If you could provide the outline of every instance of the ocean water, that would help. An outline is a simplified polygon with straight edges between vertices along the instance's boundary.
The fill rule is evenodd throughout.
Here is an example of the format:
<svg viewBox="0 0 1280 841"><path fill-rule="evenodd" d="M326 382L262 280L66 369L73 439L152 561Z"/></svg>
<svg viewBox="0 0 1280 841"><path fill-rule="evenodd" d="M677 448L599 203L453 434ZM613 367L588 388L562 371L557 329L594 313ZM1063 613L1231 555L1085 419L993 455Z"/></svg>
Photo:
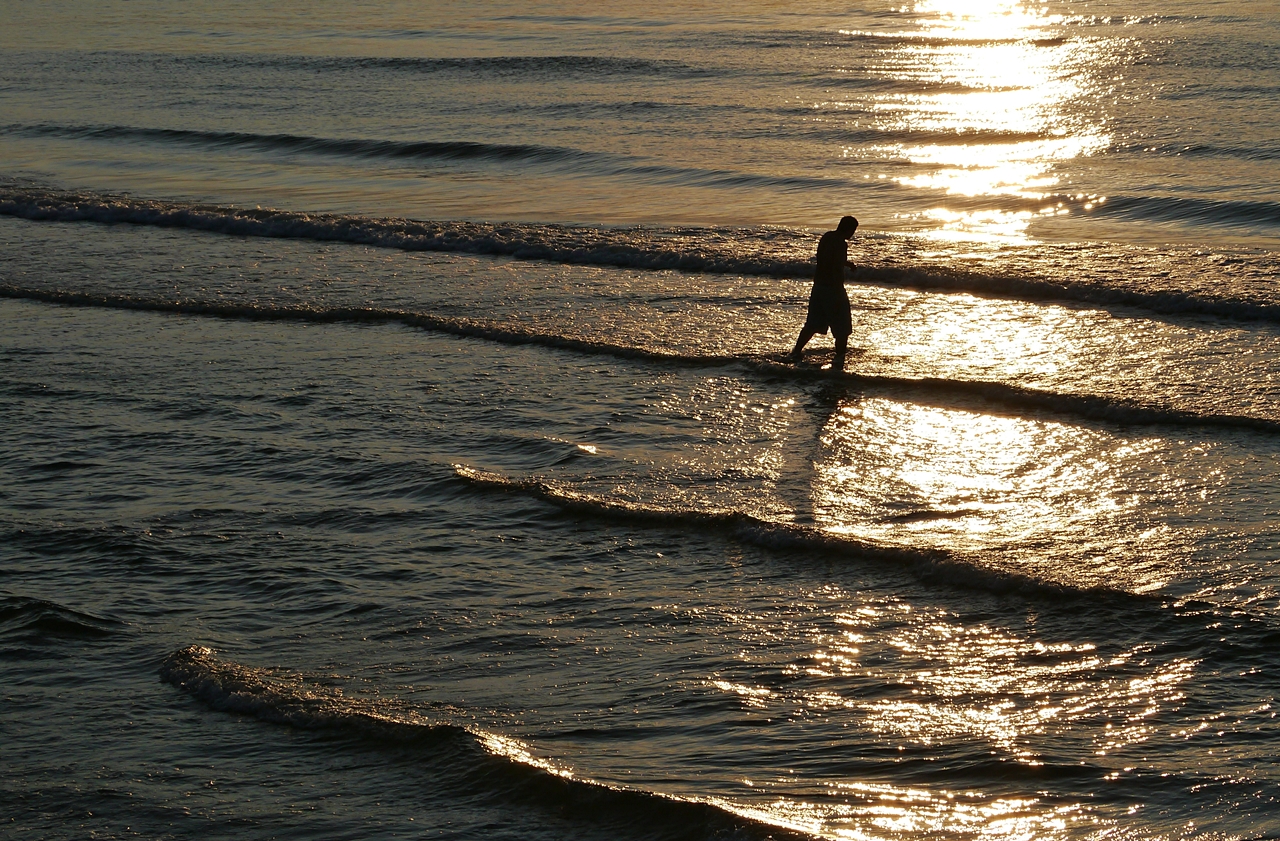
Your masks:
<svg viewBox="0 0 1280 841"><path fill-rule="evenodd" d="M0 2L0 649L0 837L19 839L1268 839L1280 834L1280 132L1280 6L1269 2L882 2L793 4L494 2ZM784 359L803 320L817 237L849 212L863 223L851 246L852 354L833 370L830 338L818 337L800 365Z"/></svg>

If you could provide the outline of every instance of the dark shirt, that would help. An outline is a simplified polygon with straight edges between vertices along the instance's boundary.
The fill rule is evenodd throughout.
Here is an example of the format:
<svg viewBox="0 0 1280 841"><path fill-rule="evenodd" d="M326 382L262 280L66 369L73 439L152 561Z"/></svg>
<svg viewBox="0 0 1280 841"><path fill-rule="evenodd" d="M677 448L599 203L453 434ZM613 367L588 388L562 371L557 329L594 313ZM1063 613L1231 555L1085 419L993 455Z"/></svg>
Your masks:
<svg viewBox="0 0 1280 841"><path fill-rule="evenodd" d="M821 237L817 250L816 260L817 264L814 278L815 284L826 285L838 284L842 286L845 279L845 268L848 257L848 242L840 232L834 230L826 233Z"/></svg>

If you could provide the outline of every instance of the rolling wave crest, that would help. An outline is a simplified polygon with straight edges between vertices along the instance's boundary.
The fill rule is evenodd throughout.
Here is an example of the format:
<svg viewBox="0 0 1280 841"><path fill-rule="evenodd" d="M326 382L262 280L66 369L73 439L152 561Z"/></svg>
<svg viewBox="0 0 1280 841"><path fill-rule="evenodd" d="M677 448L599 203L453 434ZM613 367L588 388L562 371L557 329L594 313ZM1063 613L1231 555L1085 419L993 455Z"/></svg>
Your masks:
<svg viewBox="0 0 1280 841"><path fill-rule="evenodd" d="M838 371L808 366L796 366L784 357L748 355L702 355L611 343L539 330L515 324L460 318L413 311L367 307L321 307L139 298L0 285L0 297L41 301L54 304L267 321L298 321L323 324L344 323L398 324L418 329L510 345L528 345L682 367L738 367L771 377L784 377L798 381L842 381L861 389L874 389L926 403L965 407L978 402L986 412L997 406L1015 417L1035 413L1079 421L1183 427L1241 429L1270 434L1280 433L1280 421L1256 416L1205 413L1098 395L1056 393L991 381L899 377L864 371Z"/></svg>
<svg viewBox="0 0 1280 841"><path fill-rule="evenodd" d="M769 521L741 511L677 509L652 506L594 496L542 478L514 479L458 463L453 467L459 479L479 487L504 492L519 492L544 500L567 511L589 516L676 528L719 531L742 542L774 550L796 550L871 560L911 568L922 579L995 592L1017 592L1052 595L1086 595L1092 598L1123 597L1136 599L1140 596L1104 587L1082 587L1028 576L1015 571L990 568L960 554L946 550L877 544L803 524Z"/></svg>
<svg viewBox="0 0 1280 841"><path fill-rule="evenodd" d="M780 228L614 228L537 224L416 220L198 204L0 184L0 214L37 221L90 222L181 228L232 235L333 241L411 251L453 252L642 270L665 270L803 279L811 277L813 238L810 232ZM858 282L995 296L1028 301L1066 301L1106 307L1134 307L1161 314L1188 314L1280 323L1280 289L1275 289L1275 267L1264 258L1232 258L1225 263L1192 254L1176 267L1178 277L1127 277L1122 264L1084 251L1065 252L1054 260L1079 262L1079 268L1054 280L1035 276L1013 254L1006 267L991 261L978 266L949 262L903 259L902 244L891 238L865 238L859 246L867 256L856 277ZM1204 271L1232 272L1240 281L1229 285L1203 280Z"/></svg>
<svg viewBox="0 0 1280 841"><path fill-rule="evenodd" d="M55 638L95 638L109 636L117 632L121 627L119 623L44 600L17 596L0 596L0 639L11 642L20 641L32 644L44 644Z"/></svg>
<svg viewBox="0 0 1280 841"><path fill-rule="evenodd" d="M697 839L726 835L750 838L801 838L808 837L743 816L750 810L733 805L605 784L576 776L573 771L539 756L523 741L477 728L433 720L402 704L353 698L291 672L255 668L220 658L210 648L194 645L171 653L159 667L160 679L179 688L215 710L236 713L299 729L334 731L398 749L415 750L432 771L447 776L454 785L491 793L542 809L550 808L622 838L634 837L634 826L646 827L645 838L658 826L664 837Z"/></svg>

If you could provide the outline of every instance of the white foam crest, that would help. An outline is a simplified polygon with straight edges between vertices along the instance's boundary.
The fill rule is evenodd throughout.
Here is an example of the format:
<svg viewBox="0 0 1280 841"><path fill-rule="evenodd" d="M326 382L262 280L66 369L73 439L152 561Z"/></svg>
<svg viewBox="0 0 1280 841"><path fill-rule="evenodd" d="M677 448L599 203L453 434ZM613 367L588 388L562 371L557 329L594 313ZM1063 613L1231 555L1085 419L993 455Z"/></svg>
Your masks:
<svg viewBox="0 0 1280 841"><path fill-rule="evenodd" d="M812 233L778 228L615 228L538 224L431 221L193 204L0 184L0 214L38 221L91 222L183 228L241 236L334 241L412 251L453 252L643 270L664 270L801 279L812 277ZM1280 304L1264 290L1239 297L1222 297L1221 284L1191 288L1152 288L1097 272L1079 272L1074 279L1044 279L1019 270L987 274L964 266L897 263L894 252L901 244L889 237L869 253L868 265L861 266L855 278L862 283L951 292L963 292L1036 302L1074 301L1107 307L1135 307L1162 314L1210 315L1241 320L1280 321ZM1271 262L1250 262L1251 272L1268 274Z"/></svg>
<svg viewBox="0 0 1280 841"><path fill-rule="evenodd" d="M170 654L160 668L160 677L218 710L248 714L265 721L306 729L344 729L379 738L432 735L462 737L465 744L481 747L486 753L565 778L573 778L574 772L534 753L531 747L519 739L479 729L431 720L414 710L382 700L373 701L346 697L339 689L318 685L293 674L257 669L221 659L208 647L193 645Z"/></svg>
<svg viewBox="0 0 1280 841"><path fill-rule="evenodd" d="M718 799L694 798L606 783L579 777L569 768L537 754L532 746L519 739L473 727L435 722L410 709L384 700L351 699L335 688L321 686L292 673L253 668L221 659L208 646L192 645L169 654L160 667L160 677L217 710L251 715L261 720L306 729L336 729L400 744L415 738L438 737L474 754L482 764L457 766L457 773L479 783L506 787L513 778L493 775L493 770L517 772L517 780L537 780L554 783L552 787L540 787L539 799L550 797L587 803L598 810L600 797L610 798L613 813L631 813L634 818L678 823L692 816L711 830L727 830L736 835L739 830L753 830L792 829L792 825L764 812ZM483 767L484 758L499 765Z"/></svg>
<svg viewBox="0 0 1280 841"><path fill-rule="evenodd" d="M182 689L215 709L251 715L262 720L307 729L348 728L380 736L392 736L404 728L447 728L451 726L431 721L410 710L375 705L346 697L338 690L307 683L296 675L278 674L219 659L211 648L193 645L172 653L161 665L160 674L162 679Z"/></svg>
<svg viewBox="0 0 1280 841"><path fill-rule="evenodd" d="M295 211L188 204L98 194L62 192L33 188L0 186L0 214L39 221L119 223L182 228L235 235L336 241L414 251L458 252L567 263L656 270L673 270L795 277L807 277L813 270L807 254L808 245L799 237L765 237L747 254L716 241L724 237L690 236L680 229L606 228L527 224L497 224L450 221L441 222L335 214L313 214Z"/></svg>

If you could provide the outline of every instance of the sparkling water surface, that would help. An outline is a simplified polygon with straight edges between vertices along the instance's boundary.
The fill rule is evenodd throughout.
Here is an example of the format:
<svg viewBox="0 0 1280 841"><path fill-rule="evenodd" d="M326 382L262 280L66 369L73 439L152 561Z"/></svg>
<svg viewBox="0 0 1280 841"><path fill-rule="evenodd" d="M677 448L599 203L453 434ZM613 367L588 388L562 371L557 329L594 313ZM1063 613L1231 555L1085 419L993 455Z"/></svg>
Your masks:
<svg viewBox="0 0 1280 841"><path fill-rule="evenodd" d="M1279 18L1269 4L919 3L829 5L392 3L289 4L3 3L0 69L0 828L11 838L1268 838L1278 834L1275 703L1280 635L1277 203ZM803 317L816 237L848 211L863 221L852 247L853 352L838 371L821 336L801 365L784 359Z"/></svg>

